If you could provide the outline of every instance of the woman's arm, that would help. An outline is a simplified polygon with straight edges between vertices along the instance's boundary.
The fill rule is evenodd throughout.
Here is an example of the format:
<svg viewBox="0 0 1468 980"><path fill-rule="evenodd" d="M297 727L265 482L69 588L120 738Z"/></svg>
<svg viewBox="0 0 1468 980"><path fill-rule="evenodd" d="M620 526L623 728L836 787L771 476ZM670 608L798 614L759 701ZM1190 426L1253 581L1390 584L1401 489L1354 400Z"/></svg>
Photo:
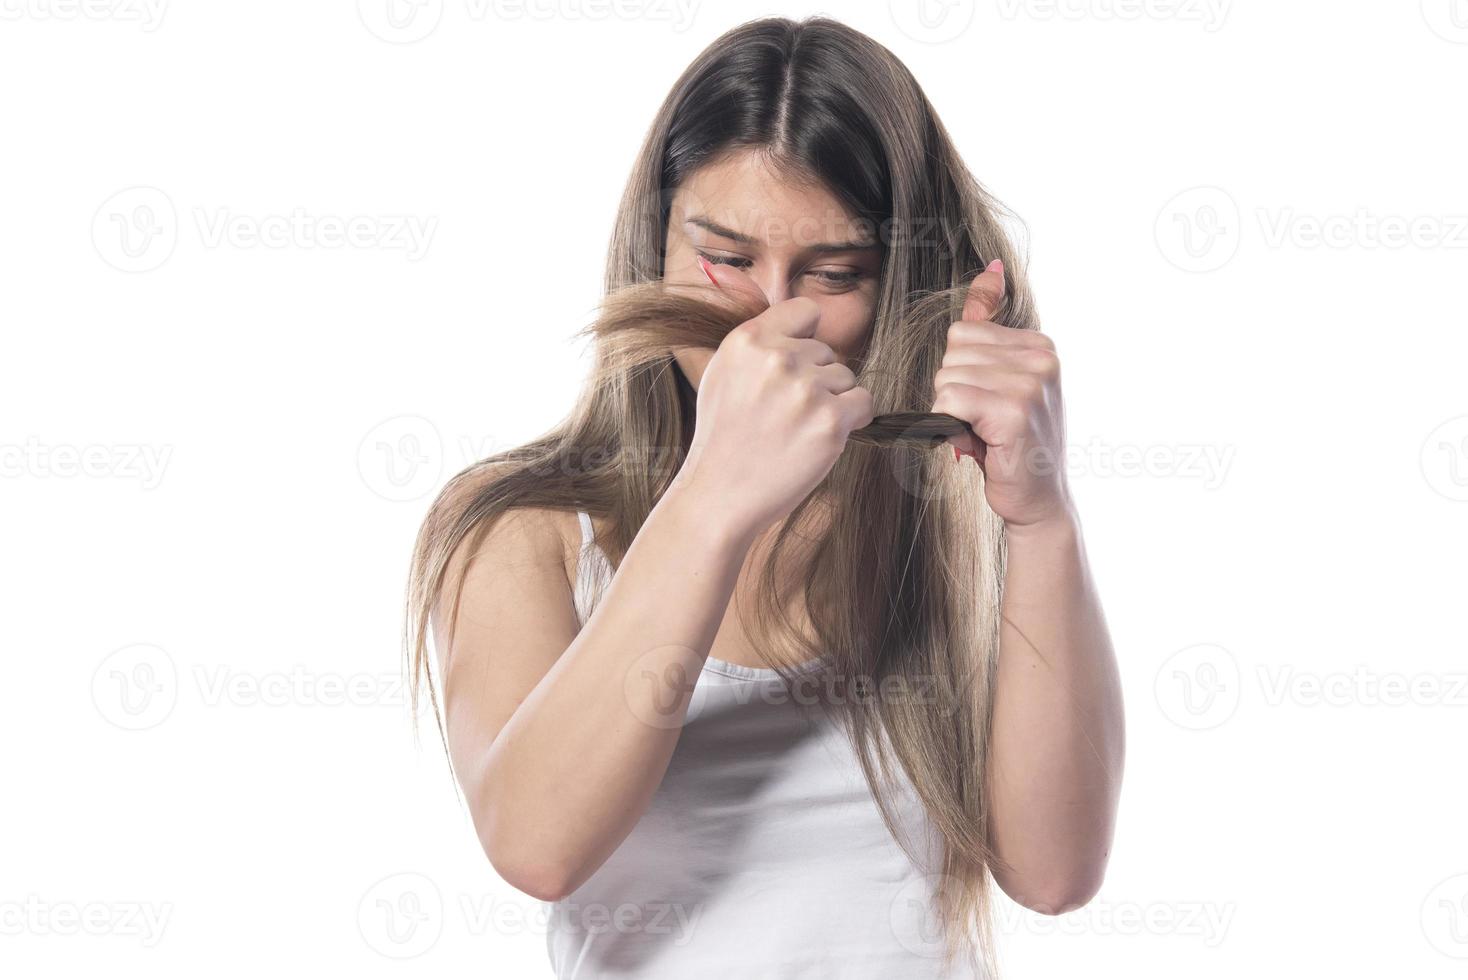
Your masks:
<svg viewBox="0 0 1468 980"><path fill-rule="evenodd" d="M1056 915L1086 904L1100 888L1111 846L1124 758L1123 706L1117 664L1086 558L1079 521L1072 507L1062 517L1007 529L1008 553L987 783L992 817L991 843L1010 869L994 869L995 879L1009 896L1030 909Z"/></svg>
<svg viewBox="0 0 1468 980"><path fill-rule="evenodd" d="M1008 547L987 779L991 808L990 842L1006 867L993 868L995 879L1009 896L1032 910L1056 914L1085 904L1099 889L1110 849L1124 754L1123 713L1119 676L1104 619L1087 564L1078 518L1068 491L1059 362L1053 339L1036 331L1012 329L991 319L1005 296L1004 266L997 259L972 281L961 319L950 326L943 362L935 377L934 412L947 412L967 421L974 432L953 438L955 449L974 456L983 472L985 499L1005 524Z"/></svg>
<svg viewBox="0 0 1468 980"><path fill-rule="evenodd" d="M598 607L578 634L556 534L537 531L512 512L493 526L469 572L448 663L444 670L450 748L484 848L498 872L519 888L544 899L559 899L587 880L631 832L660 784L678 740L692 691L721 625L746 557L763 530L789 514L829 473L852 431L872 423L872 397L827 344L814 339L820 307L806 296L775 303L729 332L700 376L694 433L679 472L639 529Z"/></svg>
<svg viewBox="0 0 1468 980"><path fill-rule="evenodd" d="M624 840L651 801L675 748L697 674L719 629L751 539L692 493L675 486L665 493L642 526L593 615L578 633L564 562L563 540L543 511L511 510L491 528L467 574L455 635L443 672L449 749L484 850L504 880L543 901L559 900L584 882ZM447 590L439 614L445 613L452 592Z"/></svg>

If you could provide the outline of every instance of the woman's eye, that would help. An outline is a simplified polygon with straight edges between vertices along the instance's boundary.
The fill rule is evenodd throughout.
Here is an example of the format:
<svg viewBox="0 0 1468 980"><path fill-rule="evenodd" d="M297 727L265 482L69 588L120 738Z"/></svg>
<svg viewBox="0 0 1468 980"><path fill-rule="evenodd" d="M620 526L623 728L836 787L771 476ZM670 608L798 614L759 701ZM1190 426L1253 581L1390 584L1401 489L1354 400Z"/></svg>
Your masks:
<svg viewBox="0 0 1468 980"><path fill-rule="evenodd" d="M862 273L858 270L834 270L834 268L813 268L806 272L807 276L814 276L817 282L829 289L853 289L862 279Z"/></svg>
<svg viewBox="0 0 1468 980"><path fill-rule="evenodd" d="M729 256L722 256L706 252L700 250L696 250L697 254L703 257L712 264L721 264L728 265L738 268L744 268L752 264L750 260L746 258Z"/></svg>
<svg viewBox="0 0 1468 980"><path fill-rule="evenodd" d="M844 288L854 286L864 278L864 273L858 270L808 270L805 274L813 277L823 286L833 288ZM743 257L722 255L695 249L696 253L712 264L725 265L745 270L752 265L752 260Z"/></svg>

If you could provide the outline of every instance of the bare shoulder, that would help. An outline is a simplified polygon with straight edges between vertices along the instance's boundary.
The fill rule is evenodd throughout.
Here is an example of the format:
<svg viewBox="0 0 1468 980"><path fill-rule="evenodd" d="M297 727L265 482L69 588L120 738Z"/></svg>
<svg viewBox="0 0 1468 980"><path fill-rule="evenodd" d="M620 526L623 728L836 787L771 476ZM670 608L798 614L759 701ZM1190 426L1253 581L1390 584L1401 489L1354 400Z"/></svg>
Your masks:
<svg viewBox="0 0 1468 980"><path fill-rule="evenodd" d="M490 526L481 533L472 533L459 542L449 563L449 579L460 580L488 571L526 573L534 569L560 569L569 588L574 578L581 537L579 522L575 510L534 506L515 506L498 514ZM435 507L459 513L478 491L515 467L514 463L496 463L479 469L460 486L447 488Z"/></svg>
<svg viewBox="0 0 1468 980"><path fill-rule="evenodd" d="M487 526L457 542L448 560L431 619L443 685L445 722L456 766L473 773L503 726L570 645L580 629L567 565L574 557L571 534L580 535L574 510L514 505L496 515ZM436 504L436 528L455 528L475 496L505 471L503 467L478 467L455 478Z"/></svg>

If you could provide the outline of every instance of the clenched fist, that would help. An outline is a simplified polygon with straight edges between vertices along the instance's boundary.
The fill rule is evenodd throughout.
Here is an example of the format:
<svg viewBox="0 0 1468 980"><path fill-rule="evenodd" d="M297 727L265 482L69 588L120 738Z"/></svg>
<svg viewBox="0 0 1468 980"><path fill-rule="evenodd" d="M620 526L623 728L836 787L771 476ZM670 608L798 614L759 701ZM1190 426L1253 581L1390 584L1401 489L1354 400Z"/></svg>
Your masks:
<svg viewBox="0 0 1468 980"><path fill-rule="evenodd" d="M1007 327L991 320L1004 296L1004 267L997 259L972 281L961 317L949 327L943 361L935 377L935 399L931 411L948 413L968 422L982 443L966 433L949 438L956 451L974 456L985 477L985 496L991 508L1012 528L1042 523L1068 514L1071 506L1063 463L1065 437L1058 360L1053 340L1038 332Z"/></svg>

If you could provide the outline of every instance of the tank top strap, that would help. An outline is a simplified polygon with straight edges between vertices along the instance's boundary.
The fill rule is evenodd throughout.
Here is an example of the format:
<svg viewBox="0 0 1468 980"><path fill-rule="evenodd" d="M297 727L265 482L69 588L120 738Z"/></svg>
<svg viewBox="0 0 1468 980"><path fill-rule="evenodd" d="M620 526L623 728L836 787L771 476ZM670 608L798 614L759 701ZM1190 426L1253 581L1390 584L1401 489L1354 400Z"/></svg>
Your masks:
<svg viewBox="0 0 1468 980"><path fill-rule="evenodd" d="M573 597L578 619L584 626L611 577L611 570L604 553L594 542L595 533L593 524L588 512L577 510L578 518L581 528L581 546L578 554L577 569L573 591Z"/></svg>

